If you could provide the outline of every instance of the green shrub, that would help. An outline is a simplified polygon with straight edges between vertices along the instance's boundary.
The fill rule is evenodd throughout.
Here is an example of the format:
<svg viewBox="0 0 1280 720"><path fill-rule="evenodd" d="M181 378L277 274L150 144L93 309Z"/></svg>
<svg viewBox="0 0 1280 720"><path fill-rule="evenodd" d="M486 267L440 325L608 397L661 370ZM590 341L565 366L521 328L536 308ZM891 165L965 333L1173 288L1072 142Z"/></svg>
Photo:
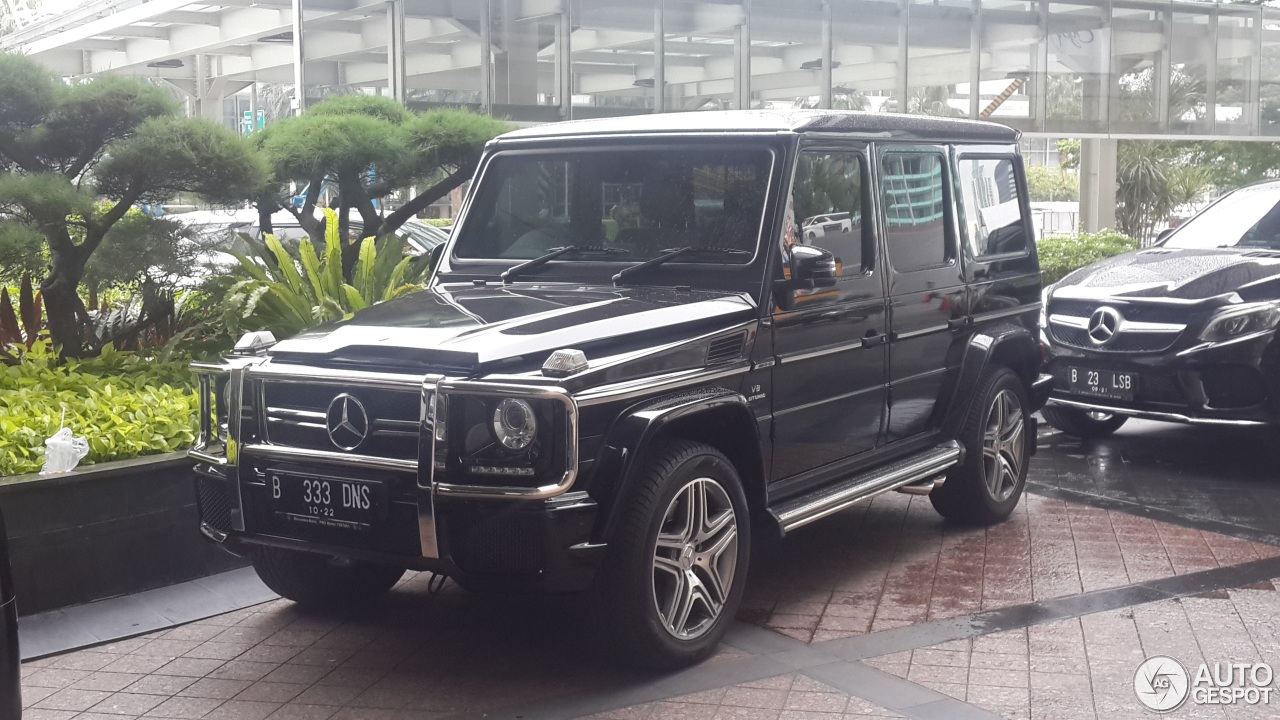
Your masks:
<svg viewBox="0 0 1280 720"><path fill-rule="evenodd" d="M349 318L356 310L421 289L429 258L404 257L401 251L401 241L393 235L362 239L350 284L343 281L342 255L336 213L326 208L326 236L323 256L318 256L310 239L303 238L293 255L271 235L264 235L264 244L254 243L252 256L231 252L237 259L244 277L230 286L222 300L221 325L232 338L249 331L270 330L280 339L321 323Z"/></svg>
<svg viewBox="0 0 1280 720"><path fill-rule="evenodd" d="M70 360L59 366L56 353L39 344L33 350L23 353L17 365L0 365L0 477L38 471L43 463L46 439L58 430L65 410L65 423L75 435L87 437L90 450L82 464L176 451L192 446L197 436L198 397L192 392L194 381L185 360L158 360L105 348L100 356L86 360Z"/></svg>
<svg viewBox="0 0 1280 720"><path fill-rule="evenodd" d="M1137 249L1138 245L1136 240L1118 232L1109 230L1091 234L1086 233L1073 237L1063 236L1047 237L1041 240L1037 245L1043 283L1047 285L1056 282L1072 272L1100 260Z"/></svg>
<svg viewBox="0 0 1280 720"><path fill-rule="evenodd" d="M454 224L454 220L450 218L420 218L421 222L432 225L436 227L449 227Z"/></svg>

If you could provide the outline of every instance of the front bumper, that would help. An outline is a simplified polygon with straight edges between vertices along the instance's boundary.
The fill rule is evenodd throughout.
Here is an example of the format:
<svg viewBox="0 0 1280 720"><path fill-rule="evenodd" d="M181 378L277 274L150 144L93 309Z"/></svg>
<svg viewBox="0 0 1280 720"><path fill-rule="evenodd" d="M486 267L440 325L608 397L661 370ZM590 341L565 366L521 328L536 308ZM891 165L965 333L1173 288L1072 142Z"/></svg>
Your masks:
<svg viewBox="0 0 1280 720"><path fill-rule="evenodd" d="M1178 345L1164 353L1130 353L1089 351L1049 342L1045 371L1053 377L1052 389L1047 404L1153 420L1204 425L1245 426L1280 424L1280 342L1273 333L1218 343L1200 343L1188 346ZM1068 373L1073 368L1125 372L1137 374L1138 384L1132 401L1075 394L1070 391Z"/></svg>
<svg viewBox="0 0 1280 720"><path fill-rule="evenodd" d="M245 531L232 530L229 520L230 481L207 464L196 465L196 493L203 534L230 552L243 554L256 545L341 556L445 574L469 589L517 589L541 592L575 592L589 587L606 546L590 542L599 506L584 493L569 493L547 500L515 500L435 499L437 557L426 557L420 552L417 508L410 496L396 493L393 478L381 477L394 497L380 526L362 531L343 530L295 524L273 514L263 488L252 482L243 484Z"/></svg>

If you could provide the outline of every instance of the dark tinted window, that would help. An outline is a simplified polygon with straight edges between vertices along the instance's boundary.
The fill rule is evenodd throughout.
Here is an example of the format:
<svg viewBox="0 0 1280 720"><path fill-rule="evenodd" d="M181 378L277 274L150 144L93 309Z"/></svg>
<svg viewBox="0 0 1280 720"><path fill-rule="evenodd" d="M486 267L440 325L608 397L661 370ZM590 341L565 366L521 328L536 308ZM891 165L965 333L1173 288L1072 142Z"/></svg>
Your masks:
<svg viewBox="0 0 1280 720"><path fill-rule="evenodd" d="M630 254L616 256L619 262L631 263L657 256L665 249L684 246L723 247L753 251L757 248L772 155L764 149L716 149L700 145L680 148L562 151L551 154L500 154L490 163L453 252L460 258L528 259L565 245L603 246L625 250ZM731 256L723 262L748 262L751 256Z"/></svg>
<svg viewBox="0 0 1280 720"><path fill-rule="evenodd" d="M826 249L836 256L844 276L862 274L864 265L863 250L864 227L862 210L863 188L863 162L860 156L851 152L816 151L800 154L793 185L792 206L795 226L793 234L797 242Z"/></svg>
<svg viewBox="0 0 1280 720"><path fill-rule="evenodd" d="M886 243L888 256L895 270L905 272L941 265L947 261L945 222L944 156L934 153L894 153L886 153L882 159L882 196L886 225Z"/></svg>
<svg viewBox="0 0 1280 720"><path fill-rule="evenodd" d="M966 234L972 256L977 257L1026 252L1029 244L1019 196L1012 158L968 158L958 162L959 183L963 197Z"/></svg>

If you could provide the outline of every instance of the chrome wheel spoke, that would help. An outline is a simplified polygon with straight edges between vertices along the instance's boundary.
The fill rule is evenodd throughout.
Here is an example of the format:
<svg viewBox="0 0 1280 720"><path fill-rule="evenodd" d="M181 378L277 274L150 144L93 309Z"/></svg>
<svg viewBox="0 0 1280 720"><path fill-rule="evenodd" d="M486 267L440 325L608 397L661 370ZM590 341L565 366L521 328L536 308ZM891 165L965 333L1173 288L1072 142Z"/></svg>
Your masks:
<svg viewBox="0 0 1280 720"><path fill-rule="evenodd" d="M1017 487L1024 461L1026 422L1024 413L1016 395L1008 390L1003 390L996 396L989 412L984 434L983 462L986 484L993 498L1000 502L1009 497Z"/></svg>
<svg viewBox="0 0 1280 720"><path fill-rule="evenodd" d="M727 602L734 582L738 551L737 518L727 492L717 481L705 477L690 481L676 493L668 507L653 549L653 595L656 608L664 625L673 636L683 639L697 638L716 624Z"/></svg>

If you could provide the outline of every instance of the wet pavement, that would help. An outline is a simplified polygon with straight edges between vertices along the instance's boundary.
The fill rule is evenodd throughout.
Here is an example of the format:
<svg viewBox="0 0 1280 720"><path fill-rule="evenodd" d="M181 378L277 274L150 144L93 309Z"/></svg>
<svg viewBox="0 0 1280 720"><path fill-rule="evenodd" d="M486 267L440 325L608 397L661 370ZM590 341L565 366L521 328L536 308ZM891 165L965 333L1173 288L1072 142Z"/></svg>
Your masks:
<svg viewBox="0 0 1280 720"><path fill-rule="evenodd" d="M1112 438L1084 441L1060 433L1041 423L1040 454L1034 459L1029 480L1031 492L1054 492L1054 496L1163 517L1280 545L1280 432L1265 428L1198 427L1130 419Z"/></svg>
<svg viewBox="0 0 1280 720"><path fill-rule="evenodd" d="M1040 453L1032 464L1031 492L1008 522L986 529L948 525L923 498L891 494L799 530L780 543L759 547L743 610L718 654L700 666L666 676L641 673L600 662L572 599L472 596L449 584L434 593L427 574L411 575L375 609L356 618L310 613L282 599L135 638L24 663L25 720L149 717L223 720L600 717L621 718L768 718L802 720L866 717L1051 719L1139 717L1146 713L1134 693L1134 671L1145 656L1164 653L1193 668L1202 662L1280 662L1280 520L1280 451L1267 433L1223 433L1135 422L1110 439L1083 444L1042 427ZM1279 698L1269 706L1185 706L1172 717L1275 717Z"/></svg>

